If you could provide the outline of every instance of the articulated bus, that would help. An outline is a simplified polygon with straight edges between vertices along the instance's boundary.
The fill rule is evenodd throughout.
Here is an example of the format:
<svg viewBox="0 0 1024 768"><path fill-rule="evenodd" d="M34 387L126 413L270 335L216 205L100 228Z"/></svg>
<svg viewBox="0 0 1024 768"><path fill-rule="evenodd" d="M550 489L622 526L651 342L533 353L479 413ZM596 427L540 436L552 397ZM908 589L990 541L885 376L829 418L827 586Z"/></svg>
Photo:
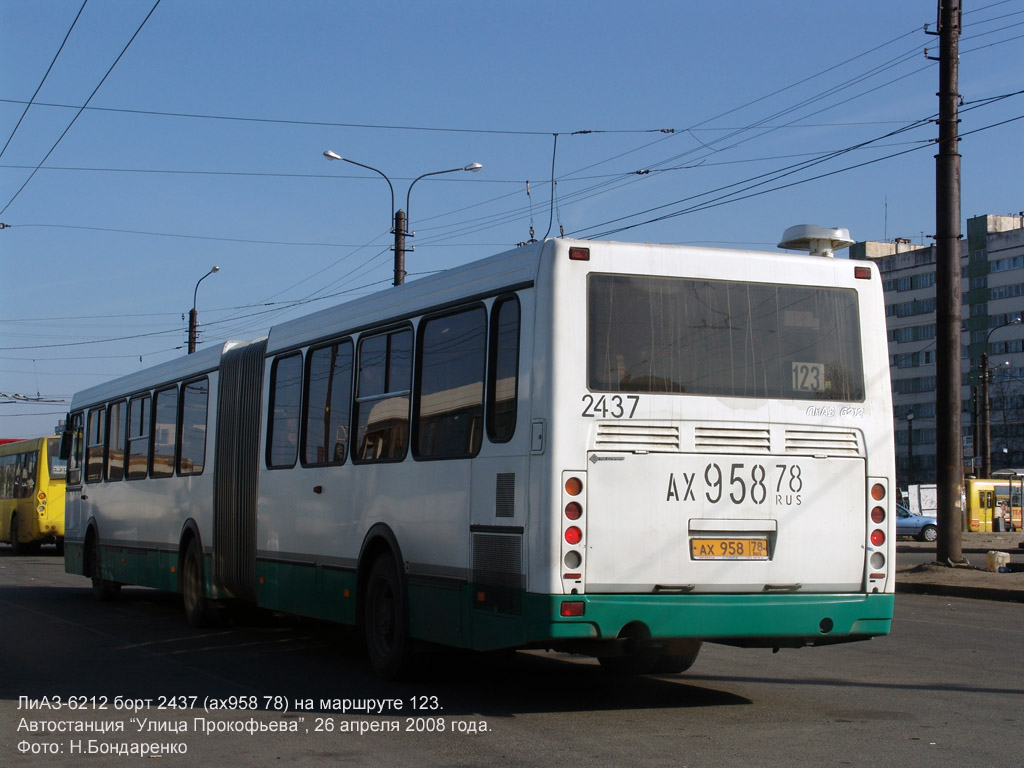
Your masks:
<svg viewBox="0 0 1024 768"><path fill-rule="evenodd" d="M59 553L63 553L65 516L65 463L58 459L59 438L54 436L6 442L0 446L0 540L10 543L15 554L25 554L38 552L42 543L55 543Z"/></svg>
<svg viewBox="0 0 1024 768"><path fill-rule="evenodd" d="M692 664L703 640L755 647L797 647L864 639L889 632L893 609L895 492L891 401L881 283L874 265L841 259L669 246L555 239L540 242L275 326L259 341L231 342L80 392L69 411L66 571L91 577L100 598L114 597L123 583L181 591L189 622L201 626L228 600L360 626L374 670L389 677L407 670L415 642L481 650L539 648L594 655L609 669L623 672L680 671Z"/></svg>

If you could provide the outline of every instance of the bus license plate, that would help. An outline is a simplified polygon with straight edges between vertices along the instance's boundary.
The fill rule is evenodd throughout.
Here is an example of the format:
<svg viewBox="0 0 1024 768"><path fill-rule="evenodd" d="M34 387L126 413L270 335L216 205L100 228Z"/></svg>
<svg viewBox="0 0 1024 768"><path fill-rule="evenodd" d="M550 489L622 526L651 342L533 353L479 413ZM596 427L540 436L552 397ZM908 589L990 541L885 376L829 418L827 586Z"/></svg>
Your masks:
<svg viewBox="0 0 1024 768"><path fill-rule="evenodd" d="M691 554L693 560L765 560L769 559L767 538L724 538L720 537L708 538L691 538Z"/></svg>

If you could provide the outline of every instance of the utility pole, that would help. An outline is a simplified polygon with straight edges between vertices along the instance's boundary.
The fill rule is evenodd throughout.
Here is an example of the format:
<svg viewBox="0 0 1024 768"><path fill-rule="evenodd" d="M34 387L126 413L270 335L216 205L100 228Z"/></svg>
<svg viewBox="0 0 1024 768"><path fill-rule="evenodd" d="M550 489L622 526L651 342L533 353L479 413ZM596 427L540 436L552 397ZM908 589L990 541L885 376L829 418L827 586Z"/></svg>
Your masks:
<svg viewBox="0 0 1024 768"><path fill-rule="evenodd" d="M914 472L913 465L914 461L913 446L913 430L914 412L911 410L906 413L907 427L907 483L908 487L914 483Z"/></svg>
<svg viewBox="0 0 1024 768"><path fill-rule="evenodd" d="M940 416L937 432L937 510L938 524L937 559L939 563L959 564L964 562L962 548L963 504L963 457L961 427L961 355L960 216L961 179L958 146L958 44L961 26L961 0L939 0L938 34L939 38L939 151L936 158L936 262L937 412Z"/></svg>
<svg viewBox="0 0 1024 768"><path fill-rule="evenodd" d="M395 252L394 259L394 277L393 286L404 285L406 273L405 264L405 244L407 220L406 212L400 209L394 215L394 230L395 243L394 248Z"/></svg>

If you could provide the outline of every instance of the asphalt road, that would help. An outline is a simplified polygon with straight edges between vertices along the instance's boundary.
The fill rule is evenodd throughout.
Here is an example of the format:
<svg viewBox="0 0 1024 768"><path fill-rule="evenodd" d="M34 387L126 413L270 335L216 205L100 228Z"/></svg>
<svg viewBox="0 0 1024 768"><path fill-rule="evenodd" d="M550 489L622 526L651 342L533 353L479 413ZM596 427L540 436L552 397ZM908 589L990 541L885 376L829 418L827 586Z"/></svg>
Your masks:
<svg viewBox="0 0 1024 768"><path fill-rule="evenodd" d="M1024 604L899 594L893 634L869 642L803 650L742 650L707 644L691 672L676 677L610 678L592 660L532 652L491 656L451 653L426 656L418 680L401 684L384 683L370 675L354 634L342 627L252 612L224 628L196 631L186 625L178 597L127 587L118 603L97 604L85 579L64 574L62 560L52 555L17 559L0 547L0 766L107 766L124 764L145 748L164 749L161 766L552 766L580 764L591 766L1016 766L1024 751Z"/></svg>

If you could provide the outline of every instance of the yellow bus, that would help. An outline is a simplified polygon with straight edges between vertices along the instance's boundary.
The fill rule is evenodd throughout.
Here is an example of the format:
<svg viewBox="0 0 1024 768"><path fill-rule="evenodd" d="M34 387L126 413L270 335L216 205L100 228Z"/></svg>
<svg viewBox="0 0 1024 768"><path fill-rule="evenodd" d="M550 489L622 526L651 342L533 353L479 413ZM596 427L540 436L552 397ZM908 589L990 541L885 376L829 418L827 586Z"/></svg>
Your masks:
<svg viewBox="0 0 1024 768"><path fill-rule="evenodd" d="M59 437L42 437L10 442L0 445L0 541L10 543L15 554L25 554L38 551L42 543L55 543L59 554L63 555L66 463L59 460Z"/></svg>
<svg viewBox="0 0 1024 768"><path fill-rule="evenodd" d="M965 483L965 490L968 513L969 530L975 532L990 532L996 530L1022 531L1021 480L1013 476L995 478L966 478Z"/></svg>

